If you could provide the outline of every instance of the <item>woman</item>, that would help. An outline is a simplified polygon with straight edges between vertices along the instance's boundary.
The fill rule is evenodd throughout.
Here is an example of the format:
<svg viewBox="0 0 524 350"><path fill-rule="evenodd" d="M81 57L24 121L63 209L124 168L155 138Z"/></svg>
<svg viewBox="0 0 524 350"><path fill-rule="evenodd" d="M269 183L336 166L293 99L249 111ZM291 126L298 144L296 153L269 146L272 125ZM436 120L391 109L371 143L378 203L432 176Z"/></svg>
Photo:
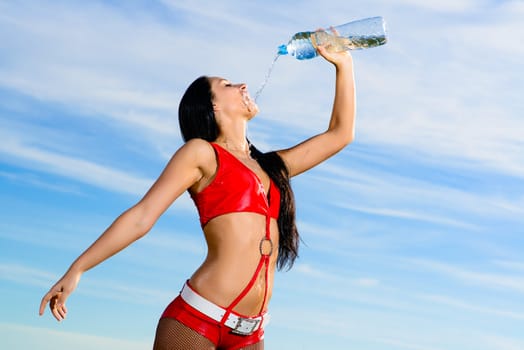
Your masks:
<svg viewBox="0 0 524 350"><path fill-rule="evenodd" d="M66 273L42 299L39 312L42 316L48 301L54 317L61 322L66 316L66 299L75 289L83 273L126 247L146 234L160 216L184 191L188 190L197 207L208 250L207 258L186 283L178 297L167 307L158 324L154 346L155 350L168 349L263 349L264 326L268 320L267 308L271 295L275 268L291 267L298 253L298 236L294 220L294 200L289 184L289 178L310 169L339 151L354 138L355 96L352 59L348 52L330 53L325 47L319 46L318 53L336 67L336 92L329 126L326 131L288 149L262 154L246 140L246 123L256 115L258 108L250 98L245 84L231 84L228 80L215 77L201 77L191 84L180 102L179 113L181 131L186 142L174 155L154 185L137 204L125 212L74 262Z"/></svg>

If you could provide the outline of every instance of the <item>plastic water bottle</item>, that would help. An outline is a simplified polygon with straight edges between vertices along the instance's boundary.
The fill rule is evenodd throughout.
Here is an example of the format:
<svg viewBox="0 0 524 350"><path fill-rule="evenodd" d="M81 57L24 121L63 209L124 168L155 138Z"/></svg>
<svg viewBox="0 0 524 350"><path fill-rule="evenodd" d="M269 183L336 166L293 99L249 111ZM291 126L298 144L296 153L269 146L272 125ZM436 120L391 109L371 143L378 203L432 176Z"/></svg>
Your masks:
<svg viewBox="0 0 524 350"><path fill-rule="evenodd" d="M288 43L278 46L278 55L284 55L289 54L300 60L315 58L318 54L316 49L317 45L325 45L329 52L336 52L368 48L379 46L387 43L385 20L381 17L372 17L351 22L328 29L330 30L300 32L295 34Z"/></svg>

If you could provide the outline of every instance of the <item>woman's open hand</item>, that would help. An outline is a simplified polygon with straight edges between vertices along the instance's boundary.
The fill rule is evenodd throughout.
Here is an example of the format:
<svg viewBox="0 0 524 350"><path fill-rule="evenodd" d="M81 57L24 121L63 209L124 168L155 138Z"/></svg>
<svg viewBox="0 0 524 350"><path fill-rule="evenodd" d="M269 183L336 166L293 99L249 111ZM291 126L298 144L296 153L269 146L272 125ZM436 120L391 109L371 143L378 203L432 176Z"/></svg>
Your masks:
<svg viewBox="0 0 524 350"><path fill-rule="evenodd" d="M65 303L70 294L75 290L81 276L81 273L70 270L49 290L49 291L42 299L39 311L40 317L44 313L47 302L53 315L59 322L66 318L67 310Z"/></svg>

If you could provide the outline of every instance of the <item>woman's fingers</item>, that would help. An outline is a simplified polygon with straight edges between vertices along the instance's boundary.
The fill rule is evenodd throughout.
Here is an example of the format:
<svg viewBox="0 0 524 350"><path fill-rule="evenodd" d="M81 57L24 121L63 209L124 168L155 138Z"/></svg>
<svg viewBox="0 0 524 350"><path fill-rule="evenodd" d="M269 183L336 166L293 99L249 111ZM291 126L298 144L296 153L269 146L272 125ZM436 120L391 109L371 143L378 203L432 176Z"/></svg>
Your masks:
<svg viewBox="0 0 524 350"><path fill-rule="evenodd" d="M331 32L336 36L340 36L339 32L338 31L335 27L331 26L330 29Z"/></svg>
<svg viewBox="0 0 524 350"><path fill-rule="evenodd" d="M65 306L66 305L59 305L55 308L55 312L53 312L53 313L58 321L65 319L67 312Z"/></svg>
<svg viewBox="0 0 524 350"><path fill-rule="evenodd" d="M67 309L65 305L65 297L63 292L58 292L56 295L51 298L50 303L50 308L53 315L58 321L65 319L67 313Z"/></svg>
<svg viewBox="0 0 524 350"><path fill-rule="evenodd" d="M317 49L320 55L326 59L328 61L336 65L344 64L345 61L349 61L351 60L351 56L349 52L347 51L335 52L331 52L329 51L329 47L325 45L318 45Z"/></svg>
<svg viewBox="0 0 524 350"><path fill-rule="evenodd" d="M65 305L65 301L67 297L63 291L63 287L57 287L55 286L43 297L40 305L39 312L40 315L43 315L46 306L49 302L49 307L53 316L59 321L64 320L67 313L67 309Z"/></svg>
<svg viewBox="0 0 524 350"><path fill-rule="evenodd" d="M40 307L39 310L39 315L43 315L45 311L45 307L46 307L48 303L51 303L55 295L58 291L53 291L53 287L49 292L45 294L41 301ZM55 301L52 302L56 302L56 299Z"/></svg>

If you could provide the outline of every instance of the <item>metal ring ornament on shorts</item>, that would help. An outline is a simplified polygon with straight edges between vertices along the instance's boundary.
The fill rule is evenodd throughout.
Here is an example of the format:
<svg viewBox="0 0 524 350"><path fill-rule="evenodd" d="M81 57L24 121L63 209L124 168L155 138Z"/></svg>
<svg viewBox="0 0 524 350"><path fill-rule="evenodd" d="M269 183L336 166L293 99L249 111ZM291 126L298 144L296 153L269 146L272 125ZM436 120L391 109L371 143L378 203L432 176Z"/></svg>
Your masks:
<svg viewBox="0 0 524 350"><path fill-rule="evenodd" d="M265 237L261 239L259 246L259 251L262 256L271 256L273 251L274 246L272 240L269 238L268 238ZM264 254L263 250L264 246L263 248L265 242L269 242L269 253L265 254Z"/></svg>

